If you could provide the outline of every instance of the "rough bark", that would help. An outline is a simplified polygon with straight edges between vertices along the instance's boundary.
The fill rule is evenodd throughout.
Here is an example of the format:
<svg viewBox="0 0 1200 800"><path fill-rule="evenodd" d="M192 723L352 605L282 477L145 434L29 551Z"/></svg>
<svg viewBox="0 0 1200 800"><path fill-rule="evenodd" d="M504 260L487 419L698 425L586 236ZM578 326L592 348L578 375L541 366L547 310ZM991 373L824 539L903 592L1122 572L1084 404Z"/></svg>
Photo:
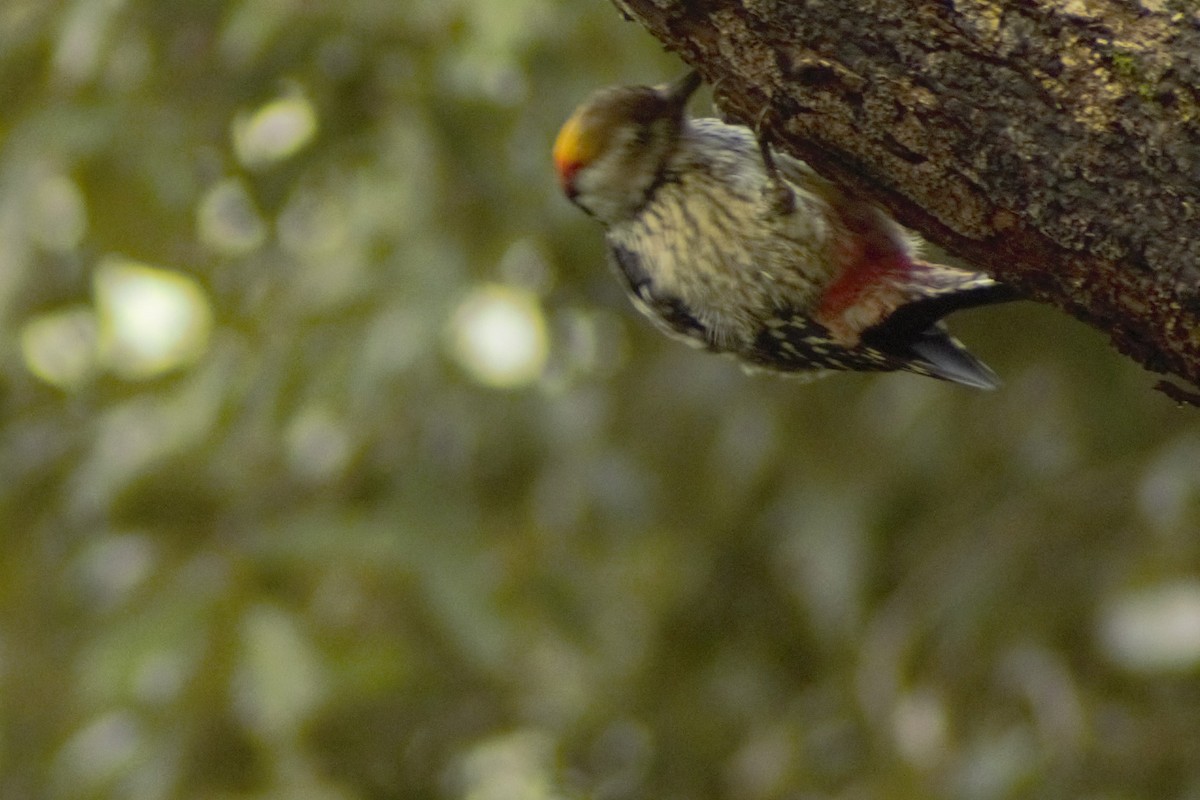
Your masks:
<svg viewBox="0 0 1200 800"><path fill-rule="evenodd" d="M1198 0L804 0L613 0L713 83L723 114L759 127L779 147L884 206L921 235L1041 300L1055 305L1109 333L1116 347L1151 370L1200 384L1200 8ZM1174 398L1185 402L1190 395L1176 388Z"/></svg>

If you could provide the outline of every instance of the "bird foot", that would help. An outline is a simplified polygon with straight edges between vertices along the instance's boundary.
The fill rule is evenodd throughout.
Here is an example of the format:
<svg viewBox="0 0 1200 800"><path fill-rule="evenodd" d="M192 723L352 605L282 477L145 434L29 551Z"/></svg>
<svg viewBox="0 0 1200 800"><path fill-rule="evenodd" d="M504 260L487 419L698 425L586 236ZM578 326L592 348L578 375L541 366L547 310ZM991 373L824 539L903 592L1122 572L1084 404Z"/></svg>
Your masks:
<svg viewBox="0 0 1200 800"><path fill-rule="evenodd" d="M768 192L768 200L772 214L779 216L786 216L795 210L796 200L794 192L781 175L776 165L771 147L771 133L764 128L764 122L770 110L768 105L760 114L754 128L760 153L769 183Z"/></svg>

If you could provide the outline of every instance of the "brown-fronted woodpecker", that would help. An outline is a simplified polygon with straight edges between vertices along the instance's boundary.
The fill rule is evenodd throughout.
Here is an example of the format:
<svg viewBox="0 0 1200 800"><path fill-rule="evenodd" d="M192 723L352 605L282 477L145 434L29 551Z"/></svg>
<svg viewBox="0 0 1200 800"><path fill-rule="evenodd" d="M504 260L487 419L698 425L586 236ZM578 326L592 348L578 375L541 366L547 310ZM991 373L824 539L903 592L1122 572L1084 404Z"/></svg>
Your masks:
<svg viewBox="0 0 1200 800"><path fill-rule="evenodd" d="M694 71L670 85L613 87L598 91L572 114L557 137L552 156L566 197L603 224L612 260L635 305L666 332L712 351L733 355L747 366L813 377L831 371L906 371L983 389L997 388L998 377L947 332L940 318L958 309L1015 299L1014 291L984 274L921 261L912 237L878 208L843 191L802 162L773 150L749 128L709 118L688 118L684 107L701 80Z"/></svg>

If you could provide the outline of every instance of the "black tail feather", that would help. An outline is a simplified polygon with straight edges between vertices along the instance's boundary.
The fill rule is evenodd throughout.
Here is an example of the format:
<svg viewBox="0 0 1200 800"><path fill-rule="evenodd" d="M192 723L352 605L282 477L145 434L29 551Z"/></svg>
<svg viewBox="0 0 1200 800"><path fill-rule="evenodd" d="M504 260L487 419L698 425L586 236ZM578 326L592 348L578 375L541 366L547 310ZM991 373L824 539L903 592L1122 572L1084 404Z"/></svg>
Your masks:
<svg viewBox="0 0 1200 800"><path fill-rule="evenodd" d="M927 329L906 345L903 349L920 367L934 377L983 390L996 390L1003 384L995 372L968 351L939 325Z"/></svg>
<svg viewBox="0 0 1200 800"><path fill-rule="evenodd" d="M991 282L973 288L936 294L911 301L894 312L885 320L862 334L864 342L903 361L912 362L916 370L944 380L980 389L991 390L998 389L1002 382L995 373L946 331L940 320L953 311L1021 299L1021 295L1007 285Z"/></svg>
<svg viewBox="0 0 1200 800"><path fill-rule="evenodd" d="M937 294L912 300L899 308L880 324L871 329L867 336L884 339L903 340L920 335L944 317L955 311L1023 299L1023 295L1008 285L999 283L991 283L972 289Z"/></svg>

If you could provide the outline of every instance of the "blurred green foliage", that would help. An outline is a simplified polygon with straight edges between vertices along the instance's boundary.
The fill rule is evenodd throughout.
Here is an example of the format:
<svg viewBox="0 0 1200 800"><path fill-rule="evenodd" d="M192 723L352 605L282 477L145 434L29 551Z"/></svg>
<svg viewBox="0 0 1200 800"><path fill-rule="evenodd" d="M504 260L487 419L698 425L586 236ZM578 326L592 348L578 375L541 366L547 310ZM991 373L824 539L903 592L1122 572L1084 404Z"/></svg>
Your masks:
<svg viewBox="0 0 1200 800"><path fill-rule="evenodd" d="M1148 390L1152 381L1079 324L1032 304L972 312L953 326L1009 383L992 395L909 376L841 376L808 385L754 375L665 339L633 315L604 265L599 230L558 195L547 154L559 121L597 84L666 80L681 66L603 0L242 0L4 0L0 15L0 798L601 798L1200 798L1200 417ZM166 321L103 287L106 268L176 286L198 321L168 359L137 370L126 360L168 335Z"/></svg>

